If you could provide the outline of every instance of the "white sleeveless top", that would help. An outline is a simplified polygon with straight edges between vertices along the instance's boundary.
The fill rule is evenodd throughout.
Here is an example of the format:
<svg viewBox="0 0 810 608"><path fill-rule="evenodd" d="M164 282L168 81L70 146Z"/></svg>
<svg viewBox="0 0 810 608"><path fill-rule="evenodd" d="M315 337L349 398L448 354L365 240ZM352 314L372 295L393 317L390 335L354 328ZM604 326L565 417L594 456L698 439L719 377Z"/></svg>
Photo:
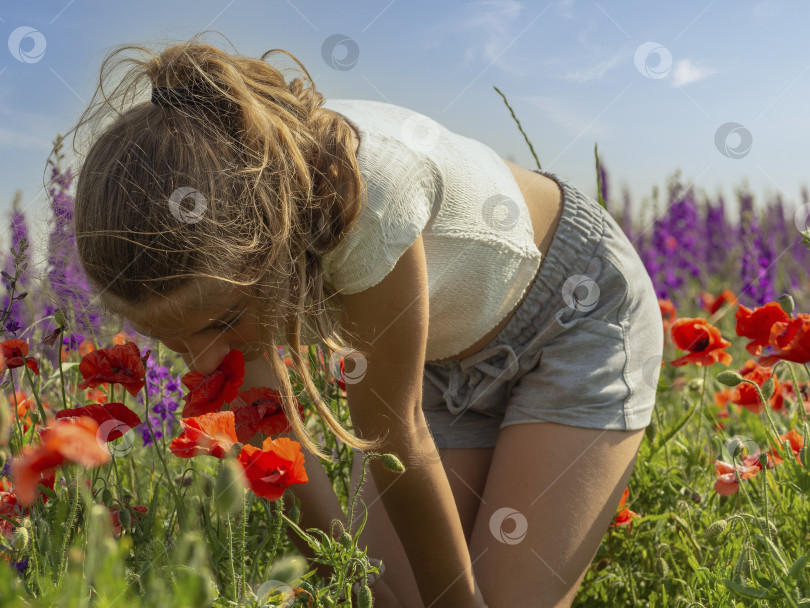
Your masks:
<svg viewBox="0 0 810 608"><path fill-rule="evenodd" d="M400 256L422 235L426 259L429 290L429 320L426 361L454 356L485 336L519 302L540 266L542 253L536 248L530 216L520 189L508 166L488 145L451 131L427 116L401 106L371 100L330 99L323 106L345 117L358 131L361 139L356 159L367 188L367 204L357 222L343 236L338 246L320 259L325 280L343 295L361 292L379 283L393 268Z"/></svg>

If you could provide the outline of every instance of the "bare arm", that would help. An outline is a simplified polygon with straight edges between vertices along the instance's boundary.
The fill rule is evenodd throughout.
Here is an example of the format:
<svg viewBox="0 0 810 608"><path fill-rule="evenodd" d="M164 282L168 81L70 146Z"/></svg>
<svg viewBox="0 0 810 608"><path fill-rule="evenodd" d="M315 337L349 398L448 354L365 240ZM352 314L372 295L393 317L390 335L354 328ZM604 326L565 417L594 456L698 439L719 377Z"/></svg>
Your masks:
<svg viewBox="0 0 810 608"><path fill-rule="evenodd" d="M402 474L389 471L375 458L368 465L380 492L383 504L408 556L423 602L433 608L450 607L454 608L481 607L483 603L474 581L470 556L449 483L432 441L423 441L429 435L421 407L422 378L427 338L428 310L428 283L422 241L420 236L381 283L359 294L343 295L341 299L349 323L354 325L361 342L357 346L368 353L365 375L358 381L347 384L348 403L355 433L366 439L390 431L381 452L394 452L407 468Z"/></svg>

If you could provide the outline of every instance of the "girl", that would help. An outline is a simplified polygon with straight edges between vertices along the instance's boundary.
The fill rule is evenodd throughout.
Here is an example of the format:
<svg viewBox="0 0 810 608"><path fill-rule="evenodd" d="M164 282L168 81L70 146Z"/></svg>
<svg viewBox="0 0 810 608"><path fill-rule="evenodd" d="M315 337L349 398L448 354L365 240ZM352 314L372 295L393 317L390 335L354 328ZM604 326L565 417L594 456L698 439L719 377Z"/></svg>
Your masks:
<svg viewBox="0 0 810 608"><path fill-rule="evenodd" d="M301 501L302 526L329 529L332 518L346 519L318 458L327 458L296 415L291 383L275 346L286 339L295 368L317 410L338 437L357 451L396 452L407 470L397 475L373 460L364 496L369 516L360 541L387 567L372 587L378 607L569 606L620 503L654 404L663 347L662 319L651 280L631 243L605 210L559 175L506 162L485 144L453 132L420 113L393 104L364 100L324 100L308 76L288 82L265 58L241 57L192 40L135 61L112 97L131 102L141 82L151 88L151 99L124 108L95 133L77 181L75 224L80 259L104 307L182 356L188 365L205 374L214 371L231 349L241 349L247 362L244 386L271 386L281 391L294 437L314 456L306 460L310 482L290 488ZM331 359L342 353L353 434L341 426L319 395L300 352L301 343L325 344ZM78 126L99 122L109 104L83 114ZM356 453L352 484L359 482L361 455ZM101 69L126 47L107 56ZM310 550L291 534L304 555Z"/></svg>

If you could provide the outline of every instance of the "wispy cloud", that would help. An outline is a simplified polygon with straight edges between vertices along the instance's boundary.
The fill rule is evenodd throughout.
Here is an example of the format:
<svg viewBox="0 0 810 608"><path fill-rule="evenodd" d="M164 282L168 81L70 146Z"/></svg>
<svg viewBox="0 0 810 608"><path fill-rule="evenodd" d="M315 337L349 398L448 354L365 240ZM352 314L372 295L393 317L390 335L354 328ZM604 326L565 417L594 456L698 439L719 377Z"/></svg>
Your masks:
<svg viewBox="0 0 810 608"><path fill-rule="evenodd" d="M601 79L607 71L611 69L619 63L622 58L621 52L616 54L600 62L582 69L571 70L566 73L564 77L568 80L579 83Z"/></svg>
<svg viewBox="0 0 810 608"><path fill-rule="evenodd" d="M451 35L458 35L461 39L453 42L463 55L462 67L472 63L487 65L492 63L499 68L515 75L524 75L523 62L515 59L516 45L504 53L505 49L514 43L530 16L526 14L526 4L517 0L477 0L466 5L461 15L454 13L446 19L432 24L425 30L427 48L438 46L437 38L448 40ZM562 3L567 6L571 0ZM535 27L541 27L541 23L537 23Z"/></svg>
<svg viewBox="0 0 810 608"><path fill-rule="evenodd" d="M519 97L520 99L533 105L548 116L552 122L559 125L574 135L578 136L586 130L592 137L607 137L611 132L611 128L602 121L593 122L598 112L592 114L577 109L567 100L559 96L541 95Z"/></svg>
<svg viewBox="0 0 810 608"><path fill-rule="evenodd" d="M708 76L716 73L716 71L693 64L688 58L677 62L672 72L672 86L680 86L706 79Z"/></svg>

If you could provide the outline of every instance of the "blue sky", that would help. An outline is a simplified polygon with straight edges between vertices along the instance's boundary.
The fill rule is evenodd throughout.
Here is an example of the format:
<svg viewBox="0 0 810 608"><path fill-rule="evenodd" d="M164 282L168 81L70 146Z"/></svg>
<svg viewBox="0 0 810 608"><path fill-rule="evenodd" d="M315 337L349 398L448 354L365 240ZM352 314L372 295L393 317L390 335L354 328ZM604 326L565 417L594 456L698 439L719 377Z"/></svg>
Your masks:
<svg viewBox="0 0 810 608"><path fill-rule="evenodd" d="M801 189L807 186L805 141L810 140L810 58L807 28L810 6L800 2L707 0L678 2L631 2L478 0L470 2L391 0L345 2L290 0L209 0L120 3L80 0L35 2L8 1L0 5L0 28L9 42L0 54L0 208L6 216L17 188L37 234L47 216L45 161L55 135L71 128L93 94L103 57L119 44L138 43L155 48L186 39L203 30L216 30L205 35L206 42L255 58L271 48L285 48L304 62L324 97L372 99L409 107L429 116L454 131L481 140L503 156L531 169L537 165L494 85L505 93L535 148L543 168L562 175L594 197L596 191L593 148L596 141L610 175L610 194L617 205L625 188L630 192L636 213L649 215L655 185L663 207L667 181L679 170L684 183L713 198L719 194L736 210L735 188L749 187L758 206L778 193L788 205L801 205ZM329 53L324 44L337 33L349 40ZM282 54L269 60L276 66L295 66Z"/></svg>

